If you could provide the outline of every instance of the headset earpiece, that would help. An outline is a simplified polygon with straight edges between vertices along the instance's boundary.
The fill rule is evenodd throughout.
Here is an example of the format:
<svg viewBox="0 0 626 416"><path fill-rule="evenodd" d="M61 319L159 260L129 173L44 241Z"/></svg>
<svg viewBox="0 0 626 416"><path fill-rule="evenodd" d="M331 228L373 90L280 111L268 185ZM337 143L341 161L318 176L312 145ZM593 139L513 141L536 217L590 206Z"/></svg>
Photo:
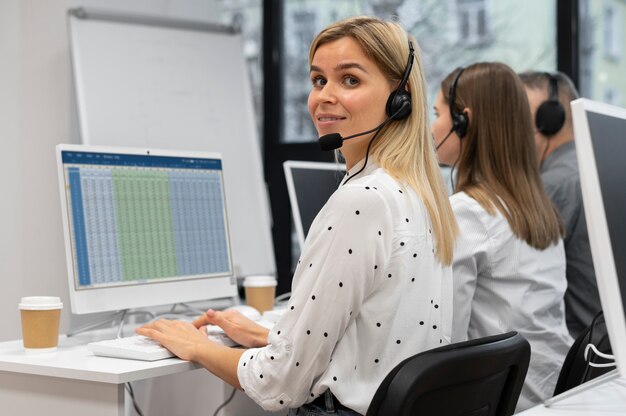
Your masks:
<svg viewBox="0 0 626 416"><path fill-rule="evenodd" d="M468 117L466 111L461 113L457 113L453 119L453 128L458 137L461 138L465 137L467 133L468 121Z"/></svg>
<svg viewBox="0 0 626 416"><path fill-rule="evenodd" d="M414 49L412 44L409 40L409 57L407 65L398 88L391 93L386 104L386 115L394 120L400 120L408 117L411 112L412 107L411 104L411 94L406 89L406 85L413 65L414 57Z"/></svg>
<svg viewBox="0 0 626 416"><path fill-rule="evenodd" d="M455 133L459 138L463 138L467 133L469 121L467 113L465 112L458 113L454 108L455 99L458 80L465 69L464 67L461 67L458 72L453 81L450 87L448 97L449 101L448 103L453 126L452 127Z"/></svg>
<svg viewBox="0 0 626 416"><path fill-rule="evenodd" d="M400 120L406 118L411 112L411 95L406 91L394 90L390 95L387 102L386 106L386 110L387 116L395 120Z"/></svg>
<svg viewBox="0 0 626 416"><path fill-rule="evenodd" d="M553 74L545 73L549 81L549 98L545 101L537 108L535 116L535 124L538 131L546 136L551 136L555 134L563 127L565 120L565 109L559 100L558 91L558 80Z"/></svg>

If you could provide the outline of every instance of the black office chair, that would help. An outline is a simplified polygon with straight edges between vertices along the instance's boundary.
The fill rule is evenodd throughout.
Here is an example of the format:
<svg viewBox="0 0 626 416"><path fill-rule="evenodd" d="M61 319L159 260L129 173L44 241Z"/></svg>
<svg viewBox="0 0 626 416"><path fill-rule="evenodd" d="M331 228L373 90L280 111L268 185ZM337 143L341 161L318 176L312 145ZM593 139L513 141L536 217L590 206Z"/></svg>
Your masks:
<svg viewBox="0 0 626 416"><path fill-rule="evenodd" d="M599 351L610 355L612 352L605 321L601 311L594 318L591 324L580 334L572 345L565 359L555 388L554 395L557 395L614 369L616 367L602 367L598 368L589 366L588 360L585 360L584 353L586 346L590 343L594 344ZM600 357L598 357L591 350L587 358L595 363L607 363L611 361Z"/></svg>
<svg viewBox="0 0 626 416"><path fill-rule="evenodd" d="M463 416L496 416L513 414L527 372L530 356L530 344L515 331L504 334L449 345L420 353L403 361L394 368L383 381L376 392L368 410L366 416L407 416L412 415Z"/></svg>

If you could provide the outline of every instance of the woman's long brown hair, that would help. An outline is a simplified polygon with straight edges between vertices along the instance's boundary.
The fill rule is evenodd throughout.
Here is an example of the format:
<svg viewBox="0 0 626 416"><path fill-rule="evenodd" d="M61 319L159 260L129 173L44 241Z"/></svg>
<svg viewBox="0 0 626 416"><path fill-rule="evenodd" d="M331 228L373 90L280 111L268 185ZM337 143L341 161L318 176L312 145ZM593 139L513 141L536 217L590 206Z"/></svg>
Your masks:
<svg viewBox="0 0 626 416"><path fill-rule="evenodd" d="M543 249L557 242L563 235L563 228L558 214L542 187L533 136L531 116L527 96L521 80L511 68L501 63L477 63L466 68L458 80L455 95L454 110L459 113L469 108L469 124L466 136L461 139L461 151L457 167L458 175L455 192L463 191L480 203L493 216L496 209L506 218L515 235L536 249ZM441 83L443 97L448 103L450 86L459 70L448 75Z"/></svg>

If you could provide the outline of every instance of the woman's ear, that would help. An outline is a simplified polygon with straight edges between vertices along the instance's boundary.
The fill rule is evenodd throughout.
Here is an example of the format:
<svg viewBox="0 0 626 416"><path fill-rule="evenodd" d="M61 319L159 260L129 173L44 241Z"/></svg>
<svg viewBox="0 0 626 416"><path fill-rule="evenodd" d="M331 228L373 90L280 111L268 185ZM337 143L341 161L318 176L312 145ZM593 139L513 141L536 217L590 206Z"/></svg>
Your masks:
<svg viewBox="0 0 626 416"><path fill-rule="evenodd" d="M467 107L466 106L463 110L463 113L467 115L468 123L471 122L472 118L472 110Z"/></svg>

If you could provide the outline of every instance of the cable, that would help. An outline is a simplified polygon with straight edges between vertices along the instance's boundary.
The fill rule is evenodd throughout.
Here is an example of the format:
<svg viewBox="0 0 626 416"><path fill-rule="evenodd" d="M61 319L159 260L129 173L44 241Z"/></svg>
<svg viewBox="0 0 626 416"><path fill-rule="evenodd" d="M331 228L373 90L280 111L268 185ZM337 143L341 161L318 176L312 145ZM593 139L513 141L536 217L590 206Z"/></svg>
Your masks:
<svg viewBox="0 0 626 416"><path fill-rule="evenodd" d="M456 159L451 168L450 174L449 178L450 178L451 189L451 193L454 194L455 193L454 178L454 172L455 168L461 157L463 145L463 141L464 140L460 139L459 146L460 146L459 153Z"/></svg>
<svg viewBox="0 0 626 416"><path fill-rule="evenodd" d="M584 351L584 355L585 359L587 359L587 355L589 350L591 349L597 355L602 358L615 360L615 356L611 354L607 354L600 351L597 348L594 344L589 343L586 347Z"/></svg>
<svg viewBox="0 0 626 416"><path fill-rule="evenodd" d="M599 318L603 316L603 311L601 310L596 314L592 320L589 333L588 344L593 343L593 335L596 324ZM591 360L591 356L587 357L586 351L584 357L585 358L587 366L586 366L582 376L581 383L587 382L587 377L589 376L589 372L592 367L590 364Z"/></svg>
<svg viewBox="0 0 626 416"><path fill-rule="evenodd" d="M218 407L213 414L213 416L217 416L220 410L230 403L234 397L235 394L237 389L233 387L233 389L230 395L226 400L226 401L219 406Z"/></svg>
<svg viewBox="0 0 626 416"><path fill-rule="evenodd" d="M607 367L611 367L616 366L616 362L610 363L597 363L591 362L591 357L588 358L588 353L590 349L598 356L605 359L610 360L615 360L615 356L611 354L607 354L600 352L594 344L590 343L585 347L584 356L589 366L597 368Z"/></svg>
<svg viewBox="0 0 626 416"><path fill-rule="evenodd" d="M350 180L357 175L363 171L367 164L368 159L369 155L369 151L372 144L377 137L381 130L378 130L374 135L370 141L367 148L365 160L363 166L354 174L348 178L343 182L342 186L344 185Z"/></svg>
<svg viewBox="0 0 626 416"><path fill-rule="evenodd" d="M133 406L136 412L139 416L144 416L136 401L134 394L134 392L130 382L126 382L125 385L128 392L132 400Z"/></svg>

